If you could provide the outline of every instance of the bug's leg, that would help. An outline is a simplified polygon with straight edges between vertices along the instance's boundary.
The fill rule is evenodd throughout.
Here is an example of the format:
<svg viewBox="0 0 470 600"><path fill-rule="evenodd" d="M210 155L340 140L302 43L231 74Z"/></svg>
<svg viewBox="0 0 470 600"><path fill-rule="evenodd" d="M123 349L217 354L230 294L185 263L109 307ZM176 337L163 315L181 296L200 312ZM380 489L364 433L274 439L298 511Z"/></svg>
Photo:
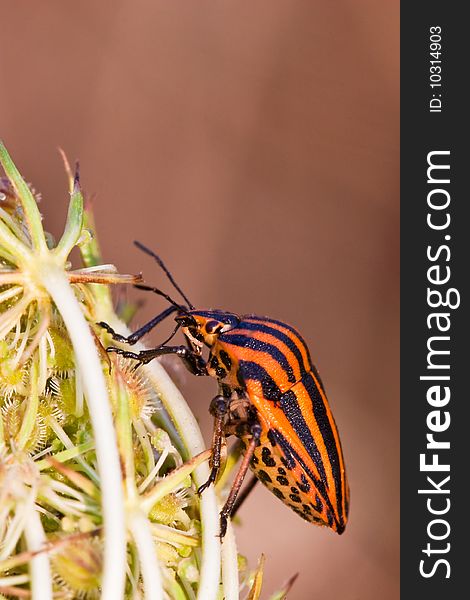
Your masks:
<svg viewBox="0 0 470 600"><path fill-rule="evenodd" d="M203 358L186 346L161 346L151 349L141 351L136 353L125 350L121 348L113 347L108 347L106 352L112 352L137 361L142 364L146 364L157 357L170 354L174 354L180 357L186 367L192 374L199 375L207 375L206 364Z"/></svg>
<svg viewBox="0 0 470 600"><path fill-rule="evenodd" d="M251 479L248 482L243 489L239 494L234 505L230 516L233 518L237 513L240 508L246 499L252 491L259 480L256 475L252 475Z"/></svg>
<svg viewBox="0 0 470 600"><path fill-rule="evenodd" d="M107 332L111 334L112 338L118 342L125 343L132 345L136 343L145 335L171 314L177 311L176 306L170 306L162 312L129 336L123 336L115 332L112 327L103 321L96 324L104 328Z"/></svg>
<svg viewBox="0 0 470 600"><path fill-rule="evenodd" d="M209 479L198 488L197 493L200 494L213 483L214 483L217 478L221 465L222 449L225 444L225 438L224 423L228 408L229 400L221 395L217 395L211 402L209 411L214 417L214 424L212 444L212 453L210 461L210 465L211 469Z"/></svg>
<svg viewBox="0 0 470 600"><path fill-rule="evenodd" d="M242 484L247 472L256 447L258 446L261 434L261 427L258 423L254 423L250 428L252 438L246 450L226 502L220 514L220 538L222 539L226 533L228 519L231 515L239 492Z"/></svg>

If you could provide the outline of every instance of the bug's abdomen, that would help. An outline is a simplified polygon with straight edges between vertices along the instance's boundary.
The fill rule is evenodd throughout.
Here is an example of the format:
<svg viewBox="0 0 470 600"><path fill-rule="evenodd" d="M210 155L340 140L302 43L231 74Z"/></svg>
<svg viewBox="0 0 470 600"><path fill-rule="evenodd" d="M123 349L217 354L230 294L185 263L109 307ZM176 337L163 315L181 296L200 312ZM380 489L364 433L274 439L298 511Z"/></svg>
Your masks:
<svg viewBox="0 0 470 600"><path fill-rule="evenodd" d="M288 391L280 395L278 402L268 402L257 394L249 383L250 399L257 410L257 416L263 431L261 442L255 453L251 468L258 478L280 499L306 520L329 527L339 533L343 532L346 524L349 506L349 493L340 441L329 407L324 405L317 387L312 390L315 380L312 373L308 373Z"/></svg>
<svg viewBox="0 0 470 600"><path fill-rule="evenodd" d="M308 521L326 525L341 534L344 530L348 516L349 493L340 439L324 388L304 341L295 329L288 325L272 319L251 316L243 318L238 327L221 336L214 351L224 350L231 358L230 385L236 374L238 386L245 390L250 403L254 406L263 433L260 444L256 450L252 468L256 475L275 495Z"/></svg>
<svg viewBox="0 0 470 600"><path fill-rule="evenodd" d="M332 526L334 522L328 516L327 508L318 494L312 488L304 474L298 469L293 470L284 456L276 447L272 445L265 431L250 463L250 468L259 480L278 498L304 519L319 525ZM249 440L244 440L247 445Z"/></svg>

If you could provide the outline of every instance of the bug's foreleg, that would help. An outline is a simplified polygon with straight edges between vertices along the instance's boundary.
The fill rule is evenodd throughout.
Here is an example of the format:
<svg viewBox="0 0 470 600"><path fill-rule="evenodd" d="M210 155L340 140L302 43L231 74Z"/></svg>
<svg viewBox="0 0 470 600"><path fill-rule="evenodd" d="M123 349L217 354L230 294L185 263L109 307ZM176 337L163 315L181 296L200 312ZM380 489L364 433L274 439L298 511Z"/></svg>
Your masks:
<svg viewBox="0 0 470 600"><path fill-rule="evenodd" d="M220 514L220 538L222 539L226 533L228 519L231 515L233 511L238 494L249 467L252 458L256 448L258 446L261 434L261 426L257 423L253 423L250 428L251 434L251 440L246 450L226 502Z"/></svg>
<svg viewBox="0 0 470 600"><path fill-rule="evenodd" d="M229 400L221 395L217 395L212 401L210 405L210 412L214 417L214 424L212 444L212 453L210 461L210 465L211 469L209 478L204 484L200 486L197 492L200 494L213 483L216 481L221 466L222 458L222 451L225 447L225 418L228 410Z"/></svg>
<svg viewBox="0 0 470 600"><path fill-rule="evenodd" d="M144 336L166 318L178 310L175 306L170 306L162 312L129 336L123 336L115 332L113 328L105 322L99 322L98 325L104 328L107 332L111 334L112 338L116 341L133 345L139 341Z"/></svg>
<svg viewBox="0 0 470 600"><path fill-rule="evenodd" d="M207 375L206 363L202 357L186 346L161 346L151 349L141 351L137 353L131 352L121 348L111 346L107 348L107 352L112 352L137 361L141 364L146 364L158 357L170 354L174 354L180 357L186 367L192 374L199 375Z"/></svg>

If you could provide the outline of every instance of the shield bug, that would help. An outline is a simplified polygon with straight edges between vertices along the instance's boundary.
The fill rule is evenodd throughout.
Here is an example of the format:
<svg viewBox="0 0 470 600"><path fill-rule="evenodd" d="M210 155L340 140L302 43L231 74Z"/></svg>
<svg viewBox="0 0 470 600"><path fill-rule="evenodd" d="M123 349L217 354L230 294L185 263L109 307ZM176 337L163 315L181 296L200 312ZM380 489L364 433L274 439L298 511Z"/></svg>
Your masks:
<svg viewBox="0 0 470 600"><path fill-rule="evenodd" d="M349 490L339 435L320 376L311 359L307 345L297 330L282 321L254 315L240 315L220 310L195 310L158 255L136 241L137 246L157 261L185 303L181 305L159 289L141 285L136 288L154 292L166 298L170 306L129 337L117 335L107 323L100 323L117 341L132 345L167 317L175 314L176 326L171 338L158 347L134 353L124 348L110 347L106 349L142 363L147 363L157 357L170 354L178 355L189 371L198 376L211 376L218 381L218 393L210 403L210 411L214 418L214 428L210 478L198 491L203 492L205 488L215 481L221 467L221 450L228 435L236 435L244 445L243 458L221 515L221 538L225 535L228 518L232 513L244 478L248 469L277 497L307 521L328 527L341 534L346 526L349 504ZM186 343L182 345L168 345L169 341L178 329L182 330ZM203 357L204 346L208 348L208 358Z"/></svg>

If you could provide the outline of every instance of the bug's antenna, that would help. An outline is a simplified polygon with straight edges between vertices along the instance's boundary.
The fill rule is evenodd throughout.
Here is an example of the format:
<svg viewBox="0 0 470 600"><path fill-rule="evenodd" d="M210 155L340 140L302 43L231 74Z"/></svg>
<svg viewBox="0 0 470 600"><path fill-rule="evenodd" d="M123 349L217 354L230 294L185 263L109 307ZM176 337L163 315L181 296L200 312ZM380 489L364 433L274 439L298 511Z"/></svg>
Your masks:
<svg viewBox="0 0 470 600"><path fill-rule="evenodd" d="M183 312L187 312L187 307L181 305L176 302L167 294L160 289L142 284L135 284L134 287L145 291L150 291L165 298L168 302L178 309L178 311Z"/></svg>
<svg viewBox="0 0 470 600"><path fill-rule="evenodd" d="M179 293L185 301L190 309L194 309L193 305L176 282L170 272L165 265L161 258L155 253L140 242L135 240L134 243L139 249L155 259L159 265L165 273L173 286ZM171 303L175 304L174 302Z"/></svg>

